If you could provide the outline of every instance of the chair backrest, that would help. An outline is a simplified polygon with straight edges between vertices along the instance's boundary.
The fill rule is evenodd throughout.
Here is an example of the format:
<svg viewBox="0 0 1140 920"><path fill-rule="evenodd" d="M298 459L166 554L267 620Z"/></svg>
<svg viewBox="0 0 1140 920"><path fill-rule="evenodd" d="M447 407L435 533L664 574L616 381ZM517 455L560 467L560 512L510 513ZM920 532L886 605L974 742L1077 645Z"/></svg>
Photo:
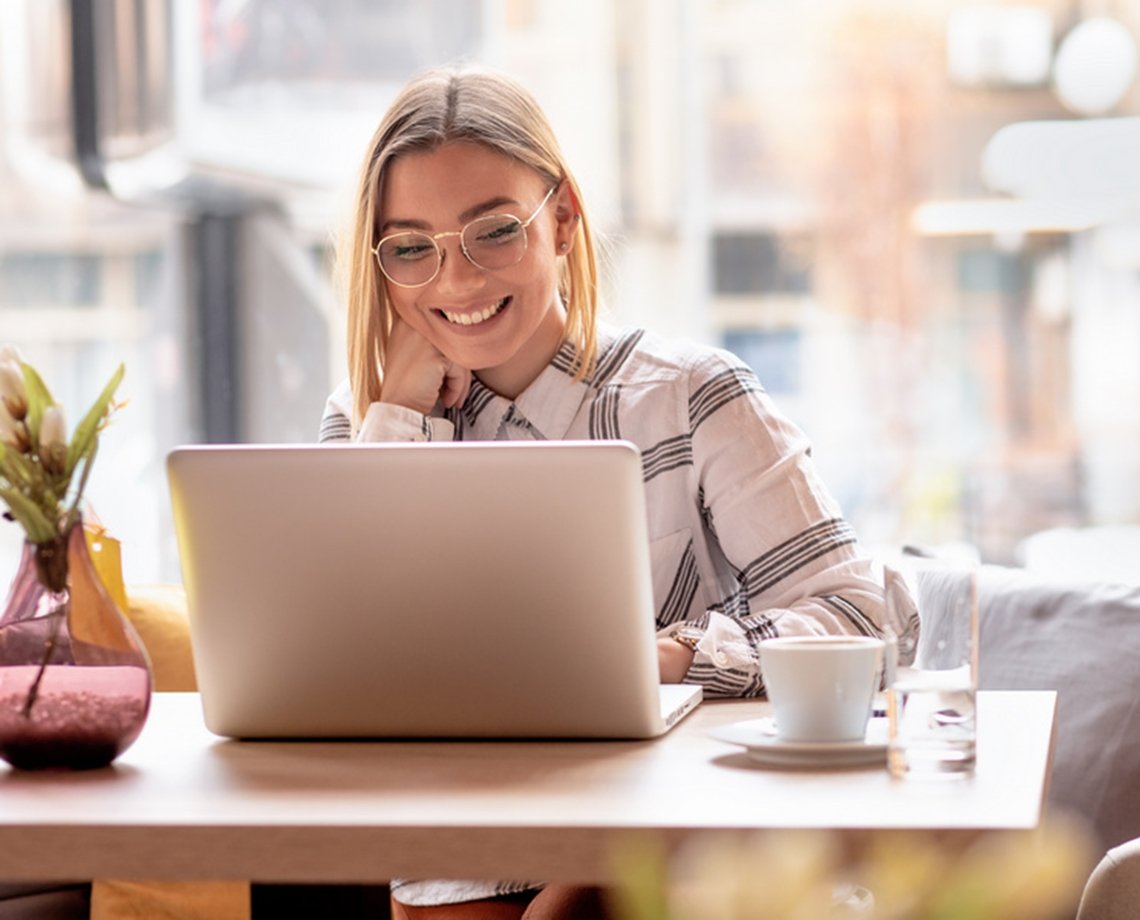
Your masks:
<svg viewBox="0 0 1140 920"><path fill-rule="evenodd" d="M1140 907L1140 839L1136 839L1110 850L1094 869L1086 885L1080 904L1076 920L1134 920Z"/></svg>

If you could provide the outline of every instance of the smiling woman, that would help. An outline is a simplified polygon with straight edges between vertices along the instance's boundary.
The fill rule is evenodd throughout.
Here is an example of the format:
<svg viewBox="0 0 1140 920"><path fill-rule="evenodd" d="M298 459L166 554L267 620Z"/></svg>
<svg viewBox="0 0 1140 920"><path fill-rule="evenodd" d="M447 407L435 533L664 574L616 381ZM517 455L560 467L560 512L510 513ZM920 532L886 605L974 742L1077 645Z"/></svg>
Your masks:
<svg viewBox="0 0 1140 920"><path fill-rule="evenodd" d="M595 247L581 194L542 111L526 91L505 76L478 70L446 70L417 77L396 98L373 138L359 186L353 236L343 253L348 274L348 380L331 395L321 424L322 441L535 440L624 439L640 449L646 496L661 681L699 684L708 696L754 696L764 692L758 653L760 640L779 634L880 634L885 618L881 591L851 529L811 465L806 437L776 409L750 367L724 350L659 339L642 329L617 329L598 321ZM395 916L447 918L606 916L598 892L519 881L393 881ZM447 525L447 508L427 507L423 513L432 526ZM494 545L494 520L470 539Z"/></svg>
<svg viewBox="0 0 1140 920"><path fill-rule="evenodd" d="M410 83L395 100L373 136L358 190L352 243L340 263L348 288L353 425L358 428L372 405L381 401L428 414L439 398L446 409L458 405L467 394L471 370L489 371L504 362L504 347L519 356L496 376L499 386L518 392L552 357L565 335L578 346L583 371L594 358L597 273L592 236L577 186L547 120L530 94L514 82L484 71L470 70L459 80L447 71L433 71ZM478 240L493 219L501 240L504 227L512 230L509 258L488 255L492 243ZM422 375L429 364L442 371L443 391ZM423 255L423 270L400 267L408 255ZM415 352L430 342L433 361L416 361ZM537 334L537 346L522 353L521 344ZM476 324L481 335L462 335Z"/></svg>

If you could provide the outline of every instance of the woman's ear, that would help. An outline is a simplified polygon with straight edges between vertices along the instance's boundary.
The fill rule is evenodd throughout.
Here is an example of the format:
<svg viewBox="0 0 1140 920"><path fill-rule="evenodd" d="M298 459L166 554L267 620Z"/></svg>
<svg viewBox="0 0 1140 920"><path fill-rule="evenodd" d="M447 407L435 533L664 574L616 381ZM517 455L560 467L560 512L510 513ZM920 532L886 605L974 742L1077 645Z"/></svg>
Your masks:
<svg viewBox="0 0 1140 920"><path fill-rule="evenodd" d="M574 246L581 217L577 198L569 182L564 179L554 197L555 237L556 248L559 255L567 255Z"/></svg>

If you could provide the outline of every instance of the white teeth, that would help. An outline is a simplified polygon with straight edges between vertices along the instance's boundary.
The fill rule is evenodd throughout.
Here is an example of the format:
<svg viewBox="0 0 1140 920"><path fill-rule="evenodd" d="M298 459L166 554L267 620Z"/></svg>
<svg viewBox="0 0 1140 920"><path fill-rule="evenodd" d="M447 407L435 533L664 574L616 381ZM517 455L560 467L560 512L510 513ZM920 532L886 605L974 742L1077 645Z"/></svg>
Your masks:
<svg viewBox="0 0 1140 920"><path fill-rule="evenodd" d="M507 302L505 298L481 311L470 313L454 313L446 311L441 311L448 321L455 324L468 325L474 325L479 324L489 319L498 313Z"/></svg>

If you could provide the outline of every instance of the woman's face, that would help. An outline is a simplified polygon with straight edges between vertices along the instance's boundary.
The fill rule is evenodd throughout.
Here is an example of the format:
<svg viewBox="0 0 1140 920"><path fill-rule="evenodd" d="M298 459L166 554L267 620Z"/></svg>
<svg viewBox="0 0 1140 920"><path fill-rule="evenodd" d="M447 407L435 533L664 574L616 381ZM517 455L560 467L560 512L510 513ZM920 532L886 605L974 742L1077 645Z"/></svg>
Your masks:
<svg viewBox="0 0 1140 920"><path fill-rule="evenodd" d="M421 287L405 288L385 279L387 295L397 315L454 363L474 371L487 386L513 399L550 361L563 339L565 318L558 294L560 244L573 245L574 213L569 189L563 183L526 229L527 248L519 263L494 271L477 267L462 254L458 234L437 240L444 259L435 278ZM551 189L542 175L508 157L479 144L455 142L431 151L400 156L388 166L383 186L377 239L401 230L412 229L432 234L459 230L472 219L491 214L508 214L526 221Z"/></svg>

